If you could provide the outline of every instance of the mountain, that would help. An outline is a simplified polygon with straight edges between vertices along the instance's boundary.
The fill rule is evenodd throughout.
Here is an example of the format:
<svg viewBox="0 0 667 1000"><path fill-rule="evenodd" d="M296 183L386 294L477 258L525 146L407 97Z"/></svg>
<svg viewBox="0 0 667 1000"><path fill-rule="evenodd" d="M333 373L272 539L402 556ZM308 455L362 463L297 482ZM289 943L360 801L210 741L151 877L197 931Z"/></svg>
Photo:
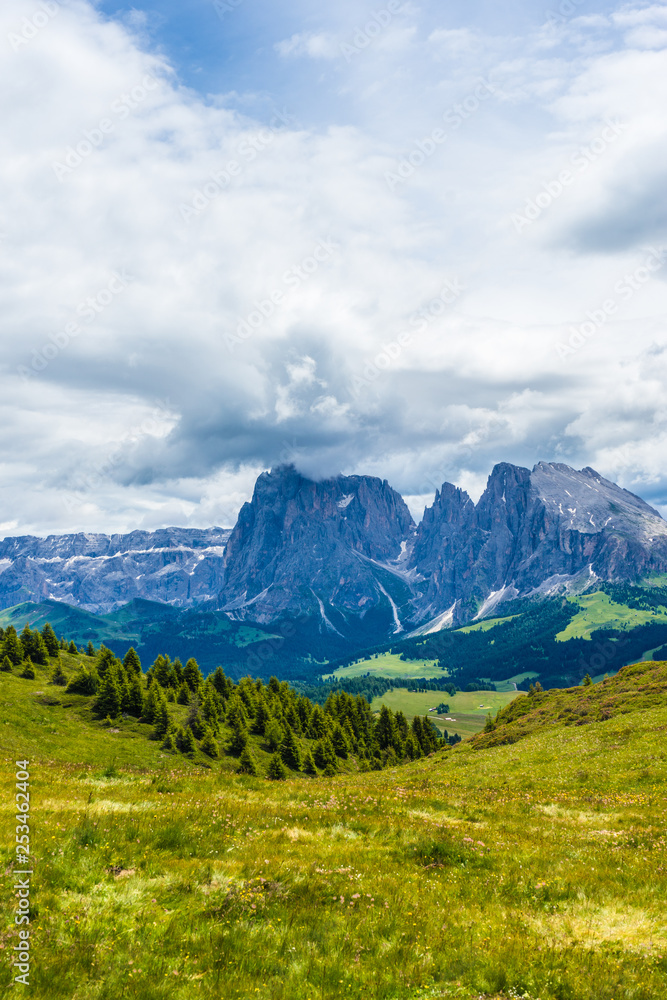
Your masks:
<svg viewBox="0 0 667 1000"><path fill-rule="evenodd" d="M500 601L524 596L580 590L597 581L633 581L667 571L667 525L658 512L635 495L603 478L591 468L576 471L565 465L540 463L532 470L503 463L494 467L482 496L476 506L464 492L445 483L419 525L407 565L421 581L421 593L415 603L417 615L428 619L449 612L453 624L488 614Z"/></svg>
<svg viewBox="0 0 667 1000"><path fill-rule="evenodd" d="M218 597L222 582L223 554L229 531L221 528L201 529L166 528L155 532L135 531L125 535L77 534L39 538L31 536L5 538L0 544L0 608L8 608L27 601L57 600L93 612L106 612L139 598L185 607Z"/></svg>
<svg viewBox="0 0 667 1000"><path fill-rule="evenodd" d="M229 633L230 622L258 627L257 642L278 634L281 649L270 646L270 660L286 671L290 657L321 662L348 656L351 651L457 626L503 612L493 610L513 600L582 593L593 585L635 583L667 573L667 522L644 501L588 468L578 471L560 463L540 463L531 470L503 462L495 466L478 504L459 488L445 482L417 527L402 497L385 481L371 476L340 476L315 482L288 465L260 475L251 500L242 507L234 530L173 528L111 536L85 534L8 538L0 543L0 609L54 601L105 617L136 601L151 602L149 615L132 607L125 622L105 621L91 629L119 636L142 635L147 655L158 641L181 643L197 635L207 659L239 665L236 638ZM192 614L166 620L157 610L160 605Z"/></svg>
<svg viewBox="0 0 667 1000"><path fill-rule="evenodd" d="M385 630L401 630L397 601L402 603L412 595L399 568L409 540L414 537L415 525L404 500L383 480L365 476L337 477L318 482L305 478L292 466L284 466L258 477L252 500L244 505L228 542L225 555L225 581L220 600L225 611L234 617L266 623L286 615L315 615L323 631L340 634L378 608L383 610Z"/></svg>

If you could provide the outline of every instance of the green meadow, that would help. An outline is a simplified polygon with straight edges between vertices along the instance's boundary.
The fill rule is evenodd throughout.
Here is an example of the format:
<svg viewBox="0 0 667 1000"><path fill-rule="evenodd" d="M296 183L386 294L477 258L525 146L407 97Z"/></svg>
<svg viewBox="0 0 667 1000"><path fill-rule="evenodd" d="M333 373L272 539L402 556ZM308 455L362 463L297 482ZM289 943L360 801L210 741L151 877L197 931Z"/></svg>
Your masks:
<svg viewBox="0 0 667 1000"><path fill-rule="evenodd" d="M470 736L484 728L487 715L491 712L494 716L499 709L516 698L516 691L505 693L485 691L471 692L458 692L452 696L442 691L411 692L404 688L396 688L372 700L373 711L379 711L383 703L394 711L403 711L410 722L416 715L423 716L428 714L441 731L446 729L450 735L457 733L462 737ZM445 713L431 713L430 709L442 703L449 704L449 711Z"/></svg>
<svg viewBox="0 0 667 1000"><path fill-rule="evenodd" d="M0 835L2 985L12 989L10 956L17 939L14 841L16 760L30 759L30 831L32 854L30 995L38 1000L251 1000L320 1000L332 998L499 1000L655 1000L667 996L667 798L667 663L641 663L597 685L508 697L484 733L401 766L360 772L352 756L338 775L314 777L292 772L286 781L236 774L230 757L210 761L165 753L141 731L142 723L122 718L112 728L90 715L84 698L77 702L49 683L48 669L35 667L35 680L0 672ZM461 703L474 713L495 694L477 691ZM66 674L83 658L61 653Z"/></svg>
<svg viewBox="0 0 667 1000"><path fill-rule="evenodd" d="M517 615L483 620L473 625L466 626L456 630L461 633L464 634L477 631L486 632L498 625L512 620L518 617Z"/></svg>
<svg viewBox="0 0 667 1000"><path fill-rule="evenodd" d="M613 601L608 594L601 592L568 598L569 602L579 606L580 610L564 629L555 636L557 642L575 638L591 639L593 631L600 628L629 629L642 625L667 621L667 608L637 609Z"/></svg>
<svg viewBox="0 0 667 1000"><path fill-rule="evenodd" d="M442 670L433 659L416 659L402 660L398 654L388 653L383 653L339 669L329 676L340 678L348 678L367 675L391 678L442 678L447 676L447 672Z"/></svg>

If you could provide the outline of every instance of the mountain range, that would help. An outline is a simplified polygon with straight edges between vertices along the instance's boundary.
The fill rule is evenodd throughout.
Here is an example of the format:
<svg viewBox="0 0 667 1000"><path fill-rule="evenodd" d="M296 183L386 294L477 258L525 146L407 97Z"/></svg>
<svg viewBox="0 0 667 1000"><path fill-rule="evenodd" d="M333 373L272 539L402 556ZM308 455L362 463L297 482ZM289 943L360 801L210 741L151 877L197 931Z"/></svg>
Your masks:
<svg viewBox="0 0 667 1000"><path fill-rule="evenodd" d="M667 522L647 503L586 467L579 472L562 463L540 463L531 470L506 463L496 464L478 504L454 485L445 483L417 526L403 498L384 480L367 476L340 476L316 482L285 465L259 476L251 500L242 507L234 530L168 528L124 535L77 534L47 537L12 537L0 542L0 609L28 602L58 601L96 614L108 614L135 600L148 600L180 609L214 611L237 623L257 623L266 628L279 621L298 619L334 642L362 634L366 643L411 634L425 634L491 615L500 603L522 597L578 593L596 582L638 582L667 572Z"/></svg>

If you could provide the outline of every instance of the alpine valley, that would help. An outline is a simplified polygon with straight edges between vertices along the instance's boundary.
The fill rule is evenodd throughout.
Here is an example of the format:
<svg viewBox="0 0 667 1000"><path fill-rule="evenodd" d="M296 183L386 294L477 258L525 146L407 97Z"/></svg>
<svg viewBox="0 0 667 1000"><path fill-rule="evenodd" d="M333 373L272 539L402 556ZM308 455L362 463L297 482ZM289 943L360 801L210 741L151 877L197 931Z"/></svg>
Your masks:
<svg viewBox="0 0 667 1000"><path fill-rule="evenodd" d="M272 675L308 683L335 671L341 681L369 673L452 679L460 687L475 681L511 685L534 676L545 686L567 686L588 673L601 675L658 653L667 642L667 522L643 500L587 468L577 471L565 465L540 463L531 470L501 462L493 470L477 505L465 492L445 482L417 526L401 496L385 481L370 476L344 476L313 482L288 465L260 475L251 500L242 507L234 530L174 528L112 536L84 534L6 538L0 545L0 625L41 625L46 621L79 643L102 642L120 654L131 642L145 660L159 655L196 656L206 673L221 663L231 677Z"/></svg>

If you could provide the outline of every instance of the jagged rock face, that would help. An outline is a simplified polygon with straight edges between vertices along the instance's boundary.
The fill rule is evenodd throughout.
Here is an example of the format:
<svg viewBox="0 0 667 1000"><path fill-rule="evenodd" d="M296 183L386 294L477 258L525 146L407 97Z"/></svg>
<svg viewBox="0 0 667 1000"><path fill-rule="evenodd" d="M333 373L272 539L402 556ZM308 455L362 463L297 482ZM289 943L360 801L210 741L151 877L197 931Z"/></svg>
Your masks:
<svg viewBox="0 0 667 1000"><path fill-rule="evenodd" d="M608 481L589 467L578 472L565 465L539 463L532 471L504 463L496 466L476 507L467 495L446 484L419 526L410 565L425 578L424 595L419 604L421 616L441 612L458 601L457 619L466 618L493 595L521 596L563 584L583 574L609 581L630 580L667 569L667 522L641 499Z"/></svg>
<svg viewBox="0 0 667 1000"><path fill-rule="evenodd" d="M0 543L0 608L28 601L58 600L95 612L110 611L139 597L186 608L211 600L235 618L268 623L284 616L311 615L321 631L340 629L349 635L363 618L367 645L439 617L449 625L487 612L503 597L555 592L559 588L596 580L623 581L667 571L667 522L641 499L602 478L590 467L577 472L565 465L541 463L531 470L504 463L493 469L485 491L476 506L464 491L445 483L417 529L402 498L384 480L354 475L314 483L289 466L259 476L251 503L244 504L234 531L169 528L151 533L8 538Z"/></svg>
<svg viewBox="0 0 667 1000"><path fill-rule="evenodd" d="M48 537L44 539L28 536L7 538L0 542L0 607L5 608L27 601L58 600L98 613L112 610L136 598L143 598L183 607L217 598L223 579L223 554L229 531L217 528L203 530L169 528L154 532L137 531L124 535L80 534Z"/></svg>
<svg viewBox="0 0 667 1000"><path fill-rule="evenodd" d="M364 476L338 477L321 482L309 481L289 465L259 476L251 502L244 505L228 542L225 559L226 573L221 605L230 613L265 623L285 613L318 612L326 623L325 605L360 614L379 604L387 604L389 598L378 583L377 570L398 560L415 527L405 502L384 480Z"/></svg>

